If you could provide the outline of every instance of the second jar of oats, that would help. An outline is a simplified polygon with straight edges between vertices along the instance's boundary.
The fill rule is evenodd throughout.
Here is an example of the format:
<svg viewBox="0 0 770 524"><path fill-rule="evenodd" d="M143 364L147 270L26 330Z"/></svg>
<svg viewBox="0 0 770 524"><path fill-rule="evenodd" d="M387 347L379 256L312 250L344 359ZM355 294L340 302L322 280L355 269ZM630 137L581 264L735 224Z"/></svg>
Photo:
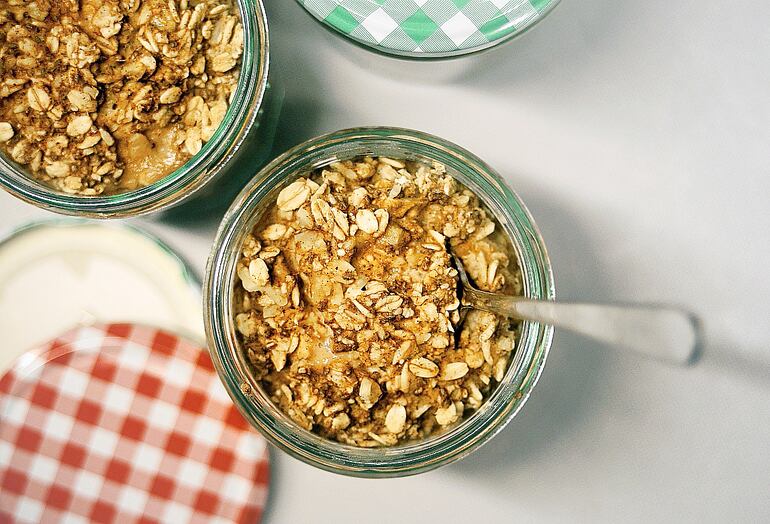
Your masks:
<svg viewBox="0 0 770 524"><path fill-rule="evenodd" d="M400 476L423 472L462 457L495 435L521 408L541 372L551 340L551 327L515 322L479 311L461 315L457 275L451 255L458 255L478 287L486 290L552 300L554 293L550 264L540 236L524 205L491 168L469 152L442 139L411 130L385 128L343 130L304 143L270 163L240 194L223 221L210 259L205 287L207 332L211 354L224 384L245 417L277 446L310 464L339 473L361 476Z"/></svg>
<svg viewBox="0 0 770 524"><path fill-rule="evenodd" d="M132 216L160 210L202 194L205 208L225 198L223 186L237 185L237 159L248 156L252 167L256 158L269 155L280 97L268 83L268 35L263 3L244 0L64 0L60 2L5 2L0 8L0 32L6 35L0 42L0 185L16 196L35 205L64 214L98 217Z"/></svg>

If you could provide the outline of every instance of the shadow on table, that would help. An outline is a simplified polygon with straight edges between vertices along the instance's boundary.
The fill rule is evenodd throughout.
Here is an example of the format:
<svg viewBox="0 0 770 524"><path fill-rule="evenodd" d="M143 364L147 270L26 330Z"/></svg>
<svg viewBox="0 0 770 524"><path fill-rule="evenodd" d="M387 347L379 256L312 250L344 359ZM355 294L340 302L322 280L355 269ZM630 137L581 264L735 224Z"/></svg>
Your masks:
<svg viewBox="0 0 770 524"><path fill-rule="evenodd" d="M699 363L703 366L717 368L720 372L750 381L760 386L770 387L770 358L762 355L760 351L749 351L741 348L740 344L732 344L724 342L715 342L712 346L707 345L701 354Z"/></svg>
<svg viewBox="0 0 770 524"><path fill-rule="evenodd" d="M581 77L590 72L592 63L607 52L616 52L619 45L617 23L619 13L626 13L637 5L631 0L586 0L579 2L564 1L545 19L527 33L498 49L488 53L482 53L469 63L462 76L457 79L458 83L471 84L476 88L490 91L503 90L531 79L542 81L543 77L567 78L571 72Z"/></svg>
<svg viewBox="0 0 770 524"><path fill-rule="evenodd" d="M547 360L544 372L523 409L502 433L473 455L447 469L451 473L483 477L487 482L503 475L507 477L514 467L534 460L539 455L547 452L554 439L564 439L592 417L591 413L597 409L593 393L612 371L611 365L614 355L594 342L564 331L557 331L554 344ZM550 253L554 269L558 298L605 302L611 297L604 283L602 261L599 253L594 251L591 240L577 218L564 203L554 201L551 195L539 194L524 187L517 180L517 186L540 228Z"/></svg>
<svg viewBox="0 0 770 524"><path fill-rule="evenodd" d="M630 0L585 0L578 2L563 1L552 13L524 34L495 48L455 59L434 61L410 60L378 55L338 38L328 38L340 55L366 70L376 71L384 76L407 78L416 83L431 84L465 84L477 89L494 90L498 85L508 87L530 77L540 77L549 70L583 68L600 53L607 49L611 50L616 47L608 36L616 25L614 21L618 13L633 8L636 4Z"/></svg>
<svg viewBox="0 0 770 524"><path fill-rule="evenodd" d="M277 460L275 456L283 452L268 443L268 449L270 464L270 474L268 496L267 501L266 499L260 522L268 523L277 521L274 516L274 501L277 495L276 491L277 487L281 485L281 481L279 478L281 468L277 467Z"/></svg>

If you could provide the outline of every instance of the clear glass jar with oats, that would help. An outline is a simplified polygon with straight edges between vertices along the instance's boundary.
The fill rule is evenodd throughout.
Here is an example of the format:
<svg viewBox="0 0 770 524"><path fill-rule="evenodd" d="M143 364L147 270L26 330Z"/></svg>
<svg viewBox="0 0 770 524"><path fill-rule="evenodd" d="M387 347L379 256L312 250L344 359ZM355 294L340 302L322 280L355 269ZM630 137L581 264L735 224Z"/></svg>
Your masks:
<svg viewBox="0 0 770 524"><path fill-rule="evenodd" d="M64 214L99 217L132 216L166 208L199 194L204 200L221 198L220 182L233 184L238 157L267 156L272 144L273 121L281 98L268 85L268 34L262 1L235 0L7 0L0 5L0 185L13 194L33 204Z"/></svg>
<svg viewBox="0 0 770 524"><path fill-rule="evenodd" d="M355 476L403 476L426 471L463 457L495 435L520 410L541 373L552 338L552 328L471 310L461 323L457 276L450 254L456 254L481 289L551 300L555 295L550 263L542 239L522 202L490 167L467 151L442 139L414 131L390 128L367 128L336 132L299 145L265 167L238 196L221 225L208 266L205 287L205 318L210 352L226 388L245 417L277 446L305 462L330 471Z"/></svg>

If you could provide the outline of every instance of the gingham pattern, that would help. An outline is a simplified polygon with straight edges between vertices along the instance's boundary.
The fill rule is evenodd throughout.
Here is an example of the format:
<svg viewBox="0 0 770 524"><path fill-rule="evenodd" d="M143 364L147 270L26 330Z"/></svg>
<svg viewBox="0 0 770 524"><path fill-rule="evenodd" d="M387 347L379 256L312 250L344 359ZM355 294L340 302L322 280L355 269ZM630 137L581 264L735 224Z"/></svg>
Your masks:
<svg viewBox="0 0 770 524"><path fill-rule="evenodd" d="M264 439L247 425L226 394L205 351L169 333L150 328L116 324L75 329L46 346L22 356L0 382L0 522L101 522L140 523L235 522L259 522L268 491L268 457Z"/></svg>
<svg viewBox="0 0 770 524"><path fill-rule="evenodd" d="M298 0L311 14L334 29L361 43L383 51L397 54L430 55L444 55L471 51L505 39L529 26L559 0Z"/></svg>

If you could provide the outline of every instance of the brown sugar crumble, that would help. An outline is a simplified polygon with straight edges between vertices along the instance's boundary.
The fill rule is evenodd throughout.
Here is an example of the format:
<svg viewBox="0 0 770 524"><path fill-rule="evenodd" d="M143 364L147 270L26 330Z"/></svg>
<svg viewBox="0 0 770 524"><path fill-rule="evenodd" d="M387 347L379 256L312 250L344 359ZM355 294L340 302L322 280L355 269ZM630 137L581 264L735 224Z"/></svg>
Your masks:
<svg viewBox="0 0 770 524"><path fill-rule="evenodd" d="M422 438L453 425L481 406L496 384L502 380L515 347L518 327L510 320L480 311L469 312L459 334L453 332L459 320L457 270L452 267L448 244L481 290L521 294L520 272L509 241L472 192L455 181L441 165L368 157L334 164L287 185L243 244L235 291L235 323L244 350L256 377L275 404L303 428L340 442L363 447L389 446Z"/></svg>
<svg viewBox="0 0 770 524"><path fill-rule="evenodd" d="M66 193L87 196L125 192L152 184L180 167L210 139L223 120L239 78L239 65L243 47L243 32L237 7L229 0L5 0L0 3L0 150L30 171L32 177Z"/></svg>

